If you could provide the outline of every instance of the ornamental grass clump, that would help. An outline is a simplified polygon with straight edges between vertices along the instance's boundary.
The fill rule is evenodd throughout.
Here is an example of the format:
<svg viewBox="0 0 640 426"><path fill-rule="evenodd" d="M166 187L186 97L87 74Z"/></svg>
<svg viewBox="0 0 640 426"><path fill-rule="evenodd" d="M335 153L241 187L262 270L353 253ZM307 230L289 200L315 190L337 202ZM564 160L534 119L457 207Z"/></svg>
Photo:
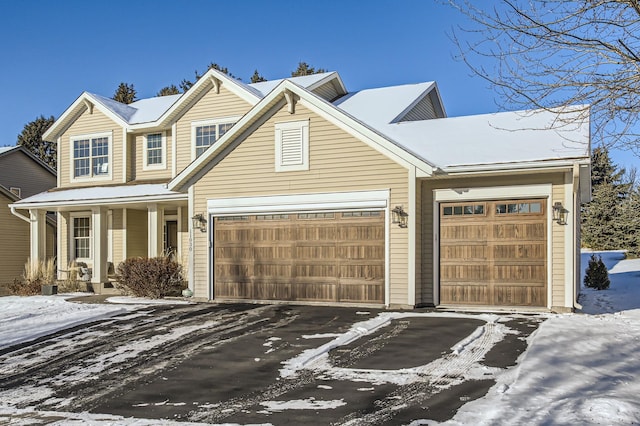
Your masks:
<svg viewBox="0 0 640 426"><path fill-rule="evenodd" d="M600 256L592 254L589 261L584 280L584 284L586 287L593 288L597 290L604 290L609 288L610 282L607 269Z"/></svg>
<svg viewBox="0 0 640 426"><path fill-rule="evenodd" d="M117 282L116 287L128 294L139 297L147 297L157 299L176 293L181 287L183 282L182 269L181 265L168 257L145 258L139 257L127 259L118 265L117 270Z"/></svg>
<svg viewBox="0 0 640 426"><path fill-rule="evenodd" d="M25 263L25 267L23 275L21 279L15 279L13 283L8 285L8 288L11 294L23 296L37 295L42 293L42 285L50 285L54 283L56 278L56 265L54 259L41 260L35 265L29 260Z"/></svg>

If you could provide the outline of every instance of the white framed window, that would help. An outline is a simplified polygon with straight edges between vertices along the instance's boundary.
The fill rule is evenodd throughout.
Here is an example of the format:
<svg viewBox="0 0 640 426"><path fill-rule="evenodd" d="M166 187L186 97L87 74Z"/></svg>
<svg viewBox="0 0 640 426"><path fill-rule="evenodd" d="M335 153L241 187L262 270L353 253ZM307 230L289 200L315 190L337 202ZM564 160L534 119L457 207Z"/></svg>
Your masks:
<svg viewBox="0 0 640 426"><path fill-rule="evenodd" d="M193 122L192 125L192 158L194 159L199 157L208 147L212 145L218 140L238 121L239 117L228 117L218 119Z"/></svg>
<svg viewBox="0 0 640 426"><path fill-rule="evenodd" d="M112 136L110 132L97 134L77 136L70 137L71 160L71 180L74 181L90 179L111 179L111 156Z"/></svg>
<svg viewBox="0 0 640 426"><path fill-rule="evenodd" d="M298 121L278 123L275 124L275 168L276 172L297 171L309 170L309 120Z"/></svg>
<svg viewBox="0 0 640 426"><path fill-rule="evenodd" d="M90 259L91 253L90 247L91 225L91 219L89 215L71 215L71 252L74 259L79 259L86 260Z"/></svg>
<svg viewBox="0 0 640 426"><path fill-rule="evenodd" d="M159 133L146 134L143 138L143 170L166 169L166 136L164 132L157 132Z"/></svg>

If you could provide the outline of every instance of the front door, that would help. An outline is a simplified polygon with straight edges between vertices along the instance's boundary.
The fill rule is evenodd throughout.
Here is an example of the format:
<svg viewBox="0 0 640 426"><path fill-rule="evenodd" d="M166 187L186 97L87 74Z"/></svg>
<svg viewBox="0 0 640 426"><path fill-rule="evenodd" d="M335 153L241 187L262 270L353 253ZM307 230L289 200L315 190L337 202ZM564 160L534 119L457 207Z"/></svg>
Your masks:
<svg viewBox="0 0 640 426"><path fill-rule="evenodd" d="M165 221L165 224L164 253L168 256L174 258L177 252L178 238L178 231L177 233L178 225L176 220Z"/></svg>

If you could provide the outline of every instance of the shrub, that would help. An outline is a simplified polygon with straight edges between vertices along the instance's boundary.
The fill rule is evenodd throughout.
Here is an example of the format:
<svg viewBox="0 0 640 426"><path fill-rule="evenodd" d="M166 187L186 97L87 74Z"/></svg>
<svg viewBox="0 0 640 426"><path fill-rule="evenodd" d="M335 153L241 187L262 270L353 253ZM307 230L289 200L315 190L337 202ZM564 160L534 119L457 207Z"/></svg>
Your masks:
<svg viewBox="0 0 640 426"><path fill-rule="evenodd" d="M61 292L76 292L81 291L81 283L79 279L79 267L73 259L69 264L67 270L66 278L58 282L59 290Z"/></svg>
<svg viewBox="0 0 640 426"><path fill-rule="evenodd" d="M55 281L56 269L54 259L49 259L45 261L39 261L37 265L34 267L29 259L25 264L25 267L22 279L15 279L13 283L8 285L8 288L11 294L23 296L36 295L41 294L42 290L42 285L49 284L53 284Z"/></svg>
<svg viewBox="0 0 640 426"><path fill-rule="evenodd" d="M610 281L607 269L600 256L592 254L589 261L584 280L584 285L587 287L599 290L609 289Z"/></svg>
<svg viewBox="0 0 640 426"><path fill-rule="evenodd" d="M181 265L167 257L158 257L154 258L128 258L117 266L117 287L129 294L140 297L161 298L175 292L181 287L183 279Z"/></svg>

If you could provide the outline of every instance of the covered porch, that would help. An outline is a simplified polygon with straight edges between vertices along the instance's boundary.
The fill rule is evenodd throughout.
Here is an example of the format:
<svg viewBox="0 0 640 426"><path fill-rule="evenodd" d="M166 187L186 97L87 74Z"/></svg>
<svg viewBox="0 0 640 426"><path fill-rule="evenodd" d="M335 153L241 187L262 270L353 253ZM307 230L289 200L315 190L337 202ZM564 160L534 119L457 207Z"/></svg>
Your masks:
<svg viewBox="0 0 640 426"><path fill-rule="evenodd" d="M172 257L186 267L188 263L190 218L188 210L187 194L169 191L161 184L149 184L75 189L47 192L31 197L13 205L15 211L28 211L31 225L31 261L35 263L44 258L44 222L47 210L56 212L58 221L57 260L58 280L69 279L70 266L74 262L87 265L82 280L88 283L95 293L104 293L114 291L115 270L120 262L131 257L155 257L165 255Z"/></svg>

